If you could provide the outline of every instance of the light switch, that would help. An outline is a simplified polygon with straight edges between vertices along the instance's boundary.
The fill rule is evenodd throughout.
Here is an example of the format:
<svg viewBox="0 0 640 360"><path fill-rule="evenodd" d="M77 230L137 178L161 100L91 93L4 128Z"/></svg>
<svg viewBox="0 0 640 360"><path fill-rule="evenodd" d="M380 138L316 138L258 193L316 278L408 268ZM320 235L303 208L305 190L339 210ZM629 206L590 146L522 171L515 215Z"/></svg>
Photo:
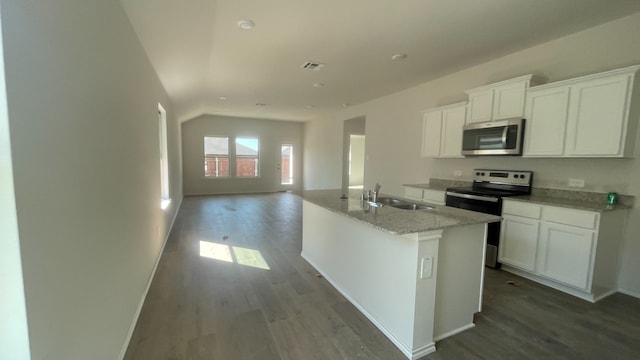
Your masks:
<svg viewBox="0 0 640 360"><path fill-rule="evenodd" d="M421 265L421 278L424 279L431 278L432 276L433 262L433 257L424 257L426 258L422 258Z"/></svg>

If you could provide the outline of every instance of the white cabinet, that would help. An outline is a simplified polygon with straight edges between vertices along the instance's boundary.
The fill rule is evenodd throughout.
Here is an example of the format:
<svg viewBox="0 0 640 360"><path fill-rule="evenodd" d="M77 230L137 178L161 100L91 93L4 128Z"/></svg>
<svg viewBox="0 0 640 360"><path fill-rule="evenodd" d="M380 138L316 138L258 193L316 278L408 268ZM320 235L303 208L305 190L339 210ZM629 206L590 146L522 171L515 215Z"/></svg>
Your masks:
<svg viewBox="0 0 640 360"><path fill-rule="evenodd" d="M567 140L566 152L568 156L622 156L624 151L626 127L628 118L628 97L631 89L629 85L633 80L633 74L621 75L582 81L571 86L571 96L569 108Z"/></svg>
<svg viewBox="0 0 640 360"><path fill-rule="evenodd" d="M418 201L439 205L445 205L445 191L423 188L419 188L415 187L405 186L405 198Z"/></svg>
<svg viewBox="0 0 640 360"><path fill-rule="evenodd" d="M462 128L465 122L466 108L466 103L462 102L441 107L431 109L424 111L423 120L422 157L455 158L459 158L463 157L461 153L462 145Z"/></svg>
<svg viewBox="0 0 640 360"><path fill-rule="evenodd" d="M640 85L635 76L640 66L625 68L563 81L532 88L528 91L525 111L526 125L523 157L628 157L633 156L638 119L640 115Z"/></svg>
<svg viewBox="0 0 640 360"><path fill-rule="evenodd" d="M535 78L531 74L472 89L466 91L469 97L468 114L467 112L466 123L496 120L517 117L523 117L526 91L530 86L537 84L539 80Z"/></svg>
<svg viewBox="0 0 640 360"><path fill-rule="evenodd" d="M540 156L549 157L562 156L564 152L569 99L569 89L566 85L557 87L541 88L532 88L528 90L525 112L525 127L524 156Z"/></svg>
<svg viewBox="0 0 640 360"><path fill-rule="evenodd" d="M537 204L505 199L503 205L503 219L500 236L499 259L504 269L590 301L596 301L616 291L617 287L617 278L618 260L626 210L621 210L602 212L588 211L555 206Z"/></svg>
<svg viewBox="0 0 640 360"><path fill-rule="evenodd" d="M423 193L423 197L422 201L433 204L440 205L445 205L445 191L430 189L424 189Z"/></svg>
<svg viewBox="0 0 640 360"><path fill-rule="evenodd" d="M535 271L536 258L538 242L538 237L540 222L535 219L531 219L523 217L507 215L503 215L503 221L501 227L501 237L499 249L499 258L500 262L509 264L531 271Z"/></svg>
<svg viewBox="0 0 640 360"><path fill-rule="evenodd" d="M423 195L423 189L421 188L409 187L405 187L405 197L409 199L418 201L422 201Z"/></svg>
<svg viewBox="0 0 640 360"><path fill-rule="evenodd" d="M595 231L593 230L549 222L542 222L539 240L539 249L540 253L538 257L537 272L541 275L563 283L572 286L585 290L589 289L588 282L590 274L590 268L593 251L593 247Z"/></svg>

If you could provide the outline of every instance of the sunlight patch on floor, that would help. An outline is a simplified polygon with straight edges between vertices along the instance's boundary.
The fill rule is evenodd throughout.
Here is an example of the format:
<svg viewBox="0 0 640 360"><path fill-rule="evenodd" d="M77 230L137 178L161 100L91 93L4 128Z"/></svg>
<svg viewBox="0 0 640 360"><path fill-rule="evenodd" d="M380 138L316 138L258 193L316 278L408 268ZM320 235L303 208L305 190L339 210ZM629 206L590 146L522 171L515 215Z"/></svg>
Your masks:
<svg viewBox="0 0 640 360"><path fill-rule="evenodd" d="M200 241L200 256L230 263L237 263L237 264L266 270L270 270L269 266L262 255L258 250L209 242L207 241Z"/></svg>

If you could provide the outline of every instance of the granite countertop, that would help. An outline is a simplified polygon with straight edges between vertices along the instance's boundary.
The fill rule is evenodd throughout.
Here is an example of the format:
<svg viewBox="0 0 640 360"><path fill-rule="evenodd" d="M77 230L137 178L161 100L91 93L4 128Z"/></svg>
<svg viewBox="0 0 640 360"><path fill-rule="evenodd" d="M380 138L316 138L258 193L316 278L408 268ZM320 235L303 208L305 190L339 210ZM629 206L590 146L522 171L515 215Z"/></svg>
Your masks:
<svg viewBox="0 0 640 360"><path fill-rule="evenodd" d="M500 221L502 217L444 206L429 204L434 210L408 210L398 209L390 206L372 207L359 199L360 191L351 193L347 199L341 199L342 191L337 189L334 190L305 190L302 195L303 199L327 209L394 235L408 234L468 225L495 222ZM411 200L406 200L413 203L418 203ZM380 197L386 196L381 193Z"/></svg>
<svg viewBox="0 0 640 360"><path fill-rule="evenodd" d="M633 208L632 206L627 204L621 204L609 205L604 202L587 201L579 199L573 199L559 198L544 196L527 195L525 196L517 196L505 198L506 199L537 204L564 207L574 209L598 212L627 209Z"/></svg>

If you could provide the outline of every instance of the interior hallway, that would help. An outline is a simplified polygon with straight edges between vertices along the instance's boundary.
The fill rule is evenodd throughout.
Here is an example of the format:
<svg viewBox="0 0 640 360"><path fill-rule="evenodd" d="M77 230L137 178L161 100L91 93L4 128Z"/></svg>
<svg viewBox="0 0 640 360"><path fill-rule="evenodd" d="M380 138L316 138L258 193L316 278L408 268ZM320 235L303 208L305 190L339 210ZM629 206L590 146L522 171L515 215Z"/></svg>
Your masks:
<svg viewBox="0 0 640 360"><path fill-rule="evenodd" d="M406 359L392 343L308 265L301 257L301 199L290 193L201 197L185 198L159 264L126 356L127 360L189 359L378 359L383 360ZM640 358L640 300L617 294L594 305L504 272L487 269L483 312L477 315L475 328L437 343L437 352L426 357L431 360L458 359L600 359L604 358L635 359Z"/></svg>

